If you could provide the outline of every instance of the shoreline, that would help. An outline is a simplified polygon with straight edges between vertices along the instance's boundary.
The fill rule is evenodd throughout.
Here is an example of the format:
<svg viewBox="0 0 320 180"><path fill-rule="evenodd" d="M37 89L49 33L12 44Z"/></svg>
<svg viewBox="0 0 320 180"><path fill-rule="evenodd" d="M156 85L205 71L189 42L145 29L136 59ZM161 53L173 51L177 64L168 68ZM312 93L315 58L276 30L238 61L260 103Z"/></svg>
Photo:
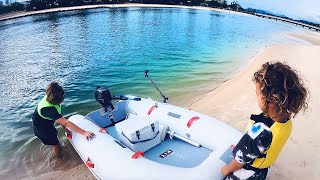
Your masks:
<svg viewBox="0 0 320 180"><path fill-rule="evenodd" d="M252 97L251 77L252 71L258 69L260 65L268 59L272 60L276 59L282 61L283 59L303 74L308 73L308 88L311 89L310 82L320 82L313 76L320 75L317 71L306 71L306 69L319 66L320 62L315 62L320 55L320 34L307 30L305 33L287 33L291 36L311 43L314 45L273 45L266 47L260 49L241 69L224 82L206 93L199 95L191 102L183 107L188 107L195 111L214 117L227 124L243 132L243 130L251 113L257 113L259 110L255 103L254 95ZM320 175L316 170L320 163L312 161L320 160L319 154L315 153L320 151L320 142L316 138L316 127L320 125L316 121L316 108L320 107L319 100L315 99L319 101L313 101L311 106L314 111L311 115L300 114L293 120L295 129L289 139L278 159L275 165L273 165L267 179L298 179L302 178L313 179L320 179ZM244 15L248 14L226 10L196 6L181 6L146 4L133 4L110 5L91 5L50 9L37 11L13 14L4 19L0 15L0 21L4 20L54 12L101 8L142 7L151 7L178 8L208 10ZM55 171L35 177L26 177L23 179L96 179L83 163L67 171ZM311 94L311 98L318 98L320 94L314 90L320 86L314 84ZM313 136L304 135L304 128L311 129ZM303 59L306 55L308 60L308 65L304 65ZM293 156L300 152L308 152L299 157ZM315 123L312 127L310 122ZM290 61L291 57L295 61ZM304 146L308 146L306 151ZM319 158L315 160L314 157Z"/></svg>
<svg viewBox="0 0 320 180"><path fill-rule="evenodd" d="M109 4L89 5L78 6L68 7L63 7L33 11L23 11L15 12L3 15L0 15L0 21L3 21L18 18L30 16L56 12L68 11L79 10L87 9L108 8L122 8L129 7L160 8L179 8L190 9L207 10L211 10L219 12L231 13L236 14L242 15L249 16L249 14L230 10L226 10L217 8L206 7L198 6L191 6L175 5L155 4L150 4L130 3L126 3L124 4Z"/></svg>
<svg viewBox="0 0 320 180"><path fill-rule="evenodd" d="M195 111L211 116L243 132L251 113L260 113L260 110L256 104L254 93L254 87L251 81L251 77L254 72L259 69L262 63L273 60L284 61L295 69L301 74L310 93L309 110L305 113L300 113L293 120L293 131L276 162L272 167L268 174L267 179L275 180L280 178L286 180L307 178L305 179L320 179L320 173L316 170L320 165L320 158L318 154L320 147L320 142L317 138L317 129L320 125L317 121L317 108L320 107L320 92L318 91L320 85L311 83L320 82L320 77L317 68L320 64L316 57L320 57L320 46L316 44L320 43L320 35L315 32L308 32L303 34L289 33L290 35L300 38L313 44L313 45L298 44L276 45L272 45L261 49L255 56L248 60L246 65L237 73L214 89L194 99L194 101L187 104L185 108L190 108ZM82 164L66 171L56 171L36 177L26 177L26 179L36 179L40 180L47 179L96 179L85 166L86 165ZM304 131L308 128L308 132Z"/></svg>
<svg viewBox="0 0 320 180"><path fill-rule="evenodd" d="M189 9L208 10L227 13L242 15L247 16L251 16L258 17L262 19L271 19L268 17L270 16L272 20L280 18L279 20L291 24L295 25L294 24L298 25L298 24L304 28L309 28L309 30L312 30L315 32L319 32L319 28L317 29L313 29L317 27L312 25L312 29L310 29L309 24L302 23L295 20L291 20L281 19L281 17L274 16L261 14L258 13L254 14L247 13L236 11L224 9L210 7L198 6L176 5L156 4L133 3L124 3L122 4L101 4L89 5L85 5L66 7L61 7L41 10L33 11L21 11L11 12L6 14L0 15L0 21L2 21L19 18L35 15L37 15L56 12L71 11L76 10L91 9L104 8L124 8L129 7L152 8L180 8Z"/></svg>

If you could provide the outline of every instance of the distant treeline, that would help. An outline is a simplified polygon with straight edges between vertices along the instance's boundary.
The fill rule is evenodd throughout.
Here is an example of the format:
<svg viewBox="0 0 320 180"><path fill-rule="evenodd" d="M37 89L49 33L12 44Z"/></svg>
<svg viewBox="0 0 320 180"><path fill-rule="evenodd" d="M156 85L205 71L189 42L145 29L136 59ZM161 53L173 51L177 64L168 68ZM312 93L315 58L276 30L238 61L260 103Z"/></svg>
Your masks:
<svg viewBox="0 0 320 180"><path fill-rule="evenodd" d="M33 11L53 8L62 7L79 6L83 5L96 4L111 4L134 3L157 4L177 5L196 6L201 6L226 9L236 11L252 14L258 13L281 17L287 19L294 20L288 17L284 16L276 15L262 10L250 8L244 9L235 1L228 4L227 0L167 0L29 0L23 3L14 2L12 4L10 0L5 0L6 2L5 4L0 0L0 15L12 12L19 11ZM303 20L296 20L300 22L318 27L320 27L320 24L318 24Z"/></svg>
<svg viewBox="0 0 320 180"><path fill-rule="evenodd" d="M9 12L18 11L24 11L26 7L25 6L24 4L16 2L6 5L5 4L4 6L2 1L0 1L0 14L11 13Z"/></svg>
<svg viewBox="0 0 320 180"><path fill-rule="evenodd" d="M7 2L5 6L0 0L0 14L2 14L14 11L33 11L53 8L62 7L78 6L92 4L111 4L132 3L158 4L178 5L197 6L201 6L221 8L227 8L231 10L244 11L244 9L235 1L228 4L226 0L215 0L211 1L199 0L31 0L23 3L16 2L11 4Z"/></svg>

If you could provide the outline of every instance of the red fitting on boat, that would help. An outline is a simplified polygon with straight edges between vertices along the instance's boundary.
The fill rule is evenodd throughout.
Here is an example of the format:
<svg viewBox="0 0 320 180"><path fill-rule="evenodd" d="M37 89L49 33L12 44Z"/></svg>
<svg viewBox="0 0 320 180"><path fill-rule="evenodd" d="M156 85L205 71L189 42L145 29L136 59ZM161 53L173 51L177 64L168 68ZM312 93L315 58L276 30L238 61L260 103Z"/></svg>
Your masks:
<svg viewBox="0 0 320 180"><path fill-rule="evenodd" d="M106 128L102 128L98 131L101 133L104 131L109 134L109 133Z"/></svg>
<svg viewBox="0 0 320 180"><path fill-rule="evenodd" d="M147 114L150 115L152 111L156 108L158 107L155 105L153 105L149 110Z"/></svg>
<svg viewBox="0 0 320 180"><path fill-rule="evenodd" d="M134 159L136 159L140 156L144 157L144 153L142 151L139 151L135 152L135 154L131 157Z"/></svg>
<svg viewBox="0 0 320 180"><path fill-rule="evenodd" d="M197 119L201 119L197 116L193 117L188 121L187 126L189 129L190 127L194 121L199 120Z"/></svg>
<svg viewBox="0 0 320 180"><path fill-rule="evenodd" d="M235 149L235 145L231 145L230 147L231 149Z"/></svg>
<svg viewBox="0 0 320 180"><path fill-rule="evenodd" d="M94 168L94 164L91 162L89 158L88 158L86 162L86 165L90 168Z"/></svg>
<svg viewBox="0 0 320 180"><path fill-rule="evenodd" d="M70 133L65 132L65 134L68 139L72 139L72 134Z"/></svg>

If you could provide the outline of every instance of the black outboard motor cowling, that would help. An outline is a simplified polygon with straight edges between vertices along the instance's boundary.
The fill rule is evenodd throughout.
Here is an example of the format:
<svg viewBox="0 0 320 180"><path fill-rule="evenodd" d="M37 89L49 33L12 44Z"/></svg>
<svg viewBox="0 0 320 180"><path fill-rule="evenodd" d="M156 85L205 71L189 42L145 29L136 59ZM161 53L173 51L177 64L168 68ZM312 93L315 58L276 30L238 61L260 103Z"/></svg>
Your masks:
<svg viewBox="0 0 320 180"><path fill-rule="evenodd" d="M111 101L112 101L112 97L110 91L106 88L101 87L97 87L95 91L95 95L96 101L100 103L104 108L106 112L111 111L114 109L114 108Z"/></svg>

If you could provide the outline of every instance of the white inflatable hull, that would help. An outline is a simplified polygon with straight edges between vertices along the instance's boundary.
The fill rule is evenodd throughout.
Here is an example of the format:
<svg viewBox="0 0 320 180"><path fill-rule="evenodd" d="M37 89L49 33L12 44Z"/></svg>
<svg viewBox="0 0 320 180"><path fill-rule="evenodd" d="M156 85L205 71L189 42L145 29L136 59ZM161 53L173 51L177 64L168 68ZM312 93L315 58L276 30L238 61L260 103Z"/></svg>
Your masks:
<svg viewBox="0 0 320 180"><path fill-rule="evenodd" d="M170 150L174 152L169 154L170 158L176 158L177 161L181 161L180 165L175 165L174 160L164 163L159 160L155 160L160 154L149 154L151 158L144 157L140 157L136 159L132 158L134 152L129 149L124 147L114 136L105 132L99 132L104 120L96 120L91 117L96 117L97 111L96 114L89 114L85 117L81 115L72 115L69 120L81 128L95 133L96 137L88 142L82 135L72 132L72 137L70 141L84 162L87 163L89 169L97 179L192 179L221 179L222 177L220 170L222 166L228 163L225 156L231 155L230 146L235 145L243 135L241 133L227 125L215 119L193 111L181 108L168 104L157 102L150 99L143 99L140 101L121 101L117 104L114 112L128 113L147 116L154 118L164 125L168 125L170 130L183 137L194 142L198 142L207 154L200 163L196 162L198 158L192 157L192 152L181 153ZM190 118L199 117L196 121L190 123ZM198 148L187 143L190 148ZM157 108L150 109L156 104ZM157 149L157 146L150 150Z"/></svg>

